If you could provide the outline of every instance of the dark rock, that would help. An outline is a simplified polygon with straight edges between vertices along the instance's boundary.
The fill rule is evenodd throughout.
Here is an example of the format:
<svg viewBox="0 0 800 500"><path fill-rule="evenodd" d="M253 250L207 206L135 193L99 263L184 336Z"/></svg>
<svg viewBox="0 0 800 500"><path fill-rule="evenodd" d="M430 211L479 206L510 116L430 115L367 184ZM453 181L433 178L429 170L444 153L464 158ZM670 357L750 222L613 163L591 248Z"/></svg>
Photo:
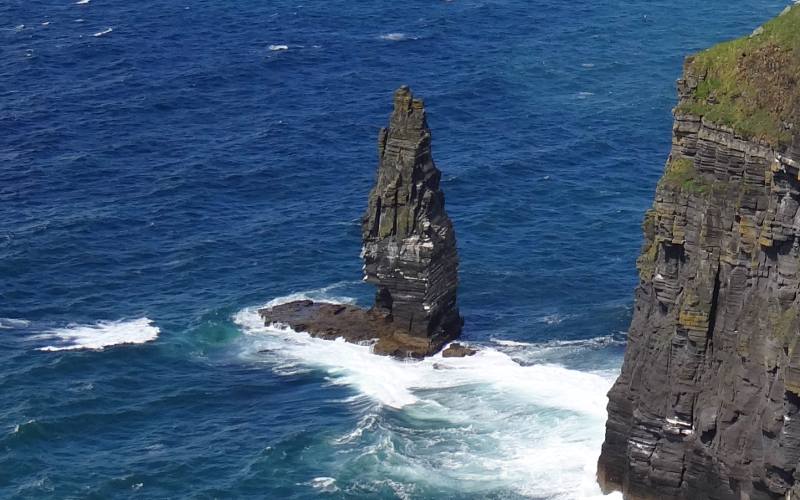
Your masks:
<svg viewBox="0 0 800 500"><path fill-rule="evenodd" d="M451 343L446 349L442 351L442 356L446 358L457 357L464 357L471 356L477 353L477 350L471 348L460 344L461 343Z"/></svg>
<svg viewBox="0 0 800 500"><path fill-rule="evenodd" d="M400 357L422 357L436 353L447 343L459 336L463 322L459 314L456 300L458 260L453 226L444 208L444 195L439 186L441 174L434 164L431 154L431 138L422 101L414 99L408 87L401 87L394 94L394 108L388 128L381 130L378 143L379 161L376 183L369 196L368 209L362 223L363 251L365 280L377 286L374 307L367 311L351 306L328 304L316 304L310 301L299 301L259 311L267 323L282 323L322 338L342 338L355 343L377 338L373 349L375 353Z"/></svg>
<svg viewBox="0 0 800 500"><path fill-rule="evenodd" d="M315 337L330 340L341 338L352 343L372 345L374 353L402 358L421 358L434 354L440 350L448 340L423 338L412 336L392 322L388 316L375 309L366 310L355 306L305 301L296 301L261 310L260 313L266 324L281 324L291 326L294 330L306 332Z"/></svg>
<svg viewBox="0 0 800 500"><path fill-rule="evenodd" d="M640 277L621 375L609 393L607 432L598 465L598 480L605 491L622 490L626 499L710 499L723 500L797 498L800 493L800 338L800 159L797 148L783 150L686 111L686 103L702 76L688 72L679 83L681 103L676 109L671 153L651 210L647 212L643 225L645 244L637 265Z"/></svg>
<svg viewBox="0 0 800 500"><path fill-rule="evenodd" d="M370 193L368 210L362 225L365 280L376 285L375 308L390 316L393 322L413 336L424 338L454 338L459 335L462 323L456 303L457 273L458 262L454 229L444 209L444 195L439 186L441 174L434 164L431 154L431 135L426 120L422 101L414 99L408 87L401 87L394 95L394 110L388 128L381 130L378 143L379 165L376 184Z"/></svg>

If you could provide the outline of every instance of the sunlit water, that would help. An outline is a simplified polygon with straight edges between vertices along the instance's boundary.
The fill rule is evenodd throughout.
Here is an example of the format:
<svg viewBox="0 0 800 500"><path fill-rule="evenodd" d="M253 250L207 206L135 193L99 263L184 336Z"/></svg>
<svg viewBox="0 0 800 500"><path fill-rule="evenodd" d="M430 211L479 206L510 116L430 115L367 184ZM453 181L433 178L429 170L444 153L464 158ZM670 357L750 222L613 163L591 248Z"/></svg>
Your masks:
<svg viewBox="0 0 800 500"><path fill-rule="evenodd" d="M674 87L684 55L720 40L746 33L787 5L782 1L638 2L474 1L348 2L35 1L0 3L0 498L591 498L599 495L593 472L603 435L606 394L619 369L631 307L641 222L669 147ZM464 340L482 348L476 357L405 362L370 355L367 347L318 340L287 330L262 326L256 307L302 297L369 304L372 292L361 278L359 219L376 169L376 132L387 121L392 90L406 82L425 100L449 211L456 228L461 258L460 305L465 318Z"/></svg>

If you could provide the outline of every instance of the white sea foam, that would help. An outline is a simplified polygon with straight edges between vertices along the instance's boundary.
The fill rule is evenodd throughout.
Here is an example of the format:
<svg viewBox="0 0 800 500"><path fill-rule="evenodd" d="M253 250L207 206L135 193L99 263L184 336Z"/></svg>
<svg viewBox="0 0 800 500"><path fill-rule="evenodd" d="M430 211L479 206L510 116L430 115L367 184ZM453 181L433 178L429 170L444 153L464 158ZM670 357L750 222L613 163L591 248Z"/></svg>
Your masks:
<svg viewBox="0 0 800 500"><path fill-rule="evenodd" d="M34 419L29 419L23 423L14 425L11 434L17 434L24 430L25 428L30 427L36 425L37 421Z"/></svg>
<svg viewBox="0 0 800 500"><path fill-rule="evenodd" d="M14 318L0 318L0 329L11 329L24 328L28 327L31 323L27 320Z"/></svg>
<svg viewBox="0 0 800 500"><path fill-rule="evenodd" d="M412 39L416 39L416 37L409 37L406 33L394 32L393 33L389 33L381 35L380 38L387 41L402 41Z"/></svg>
<svg viewBox="0 0 800 500"><path fill-rule="evenodd" d="M610 345L619 345L625 342L619 338L625 333L620 332L609 335L594 337L586 339L568 340L553 340L539 343L525 342L510 340L496 339L492 338L491 341L499 346L512 347L530 348L540 350L564 347L579 347L583 348L604 347Z"/></svg>
<svg viewBox="0 0 800 500"><path fill-rule="evenodd" d="M331 477L317 477L308 482L311 486L319 491L324 492L330 493L338 491L339 489L336 485L336 479Z"/></svg>
<svg viewBox="0 0 800 500"><path fill-rule="evenodd" d="M296 292L271 300L261 307L273 307L277 305L300 300L310 300L322 302L326 302L346 304L355 304L355 299L351 297L335 294L332 292L345 286L361 283L358 281L340 281L325 287L320 288L315 290ZM256 309L248 309L241 311L256 311Z"/></svg>
<svg viewBox="0 0 800 500"><path fill-rule="evenodd" d="M91 0L78 0L74 3L76 3L76 5L84 5L89 4Z"/></svg>
<svg viewBox="0 0 800 500"><path fill-rule="evenodd" d="M581 356L589 351L603 349L624 344L624 332L617 332L613 334L585 339L569 340L553 340L536 343L490 338L491 342L500 350L506 353L514 359L525 365L563 362Z"/></svg>
<svg viewBox="0 0 800 500"><path fill-rule="evenodd" d="M354 430L334 440L334 444L339 445L349 443L354 441L361 437L365 432L374 429L377 422L377 415L370 413L363 416Z"/></svg>
<svg viewBox="0 0 800 500"><path fill-rule="evenodd" d="M288 45L282 44L277 44L273 45L269 45L268 49L271 51L284 51L289 49Z"/></svg>
<svg viewBox="0 0 800 500"><path fill-rule="evenodd" d="M537 321L550 325L558 325L566 319L572 317L568 315L566 316L555 313L553 314L550 314L542 317Z"/></svg>
<svg viewBox="0 0 800 500"><path fill-rule="evenodd" d="M112 346L130 344L141 344L155 340L161 331L149 318L139 318L139 319L108 322L98 322L94 324L84 325L74 324L69 326L48 331L33 338L39 340L56 341L55 345L49 345L39 348L39 350L48 351L76 350L80 349L99 350Z"/></svg>
<svg viewBox="0 0 800 500"><path fill-rule="evenodd" d="M420 361L402 361L372 354L368 346L318 339L284 328L264 326L254 307L237 312L234 319L245 334L242 338L242 357L252 362L263 362L280 373L280 367L304 365L326 373L328 382L353 387L360 395L359 406L372 399L374 407L360 419L355 428L332 440L330 445L344 450L354 448L362 459L368 454L379 466L358 476L360 481L367 481L374 487L404 488L413 486L477 493L511 489L524 496L565 499L601 498L594 476L606 418L606 395L617 372L588 373L549 363L522 366L502 351L485 346L474 356L463 358L443 358L439 355ZM270 306L302 298L337 301L329 292L320 290L273 299ZM401 412L404 427L382 421L385 406ZM510 341L497 341L518 348L540 349L539 345ZM409 490L403 489L402 494L415 495Z"/></svg>
<svg viewBox="0 0 800 500"><path fill-rule="evenodd" d="M508 340L496 339L492 338L491 341L499 345L510 347L525 347L530 346L535 344L523 342Z"/></svg>
<svg viewBox="0 0 800 500"><path fill-rule="evenodd" d="M108 34L112 32L113 30L114 29L110 27L106 29L99 32L94 33L93 36L96 37L100 37Z"/></svg>

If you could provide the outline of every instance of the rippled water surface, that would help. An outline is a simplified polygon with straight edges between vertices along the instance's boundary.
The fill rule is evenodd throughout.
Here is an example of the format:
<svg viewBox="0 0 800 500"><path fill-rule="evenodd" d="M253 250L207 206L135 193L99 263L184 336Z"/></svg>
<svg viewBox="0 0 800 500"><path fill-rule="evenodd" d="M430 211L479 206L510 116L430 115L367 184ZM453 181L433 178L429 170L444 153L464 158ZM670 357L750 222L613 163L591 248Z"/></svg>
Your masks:
<svg viewBox="0 0 800 500"><path fill-rule="evenodd" d="M605 394L617 373L630 317L642 213L649 204L669 147L674 87L684 55L721 40L747 33L786 6L786 1L758 0L565 2L548 0L357 2L84 0L72 1L12 0L0 3L0 498L487 498L582 499L600 495L592 479L605 419ZM375 172L377 131L388 119L392 90L406 82L425 100L450 214L456 227L462 264L460 298L467 342L485 346L475 358L404 363L370 355L365 347L318 340L259 324L254 308L303 296L368 304L372 291L361 282L359 219Z"/></svg>

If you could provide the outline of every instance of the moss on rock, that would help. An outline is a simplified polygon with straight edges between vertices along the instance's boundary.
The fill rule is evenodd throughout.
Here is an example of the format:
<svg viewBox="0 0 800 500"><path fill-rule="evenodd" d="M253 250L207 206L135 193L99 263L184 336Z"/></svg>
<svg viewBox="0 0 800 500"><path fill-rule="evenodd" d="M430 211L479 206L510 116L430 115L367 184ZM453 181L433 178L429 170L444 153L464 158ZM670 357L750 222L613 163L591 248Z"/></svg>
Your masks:
<svg viewBox="0 0 800 500"><path fill-rule="evenodd" d="M797 83L800 78L800 5L786 8L781 15L767 23L749 36L720 44L688 58L686 62L686 74L694 81L689 82L690 94L678 107L679 111L701 116L713 122L731 127L738 133L748 138L762 140L774 146L784 146L790 144L800 122L800 90Z"/></svg>
<svg viewBox="0 0 800 500"><path fill-rule="evenodd" d="M709 191L710 187L709 183L702 177L696 169L693 160L685 157L671 159L667 165L665 172L661 180L661 186L676 190L682 190L688 193L697 194L704 194Z"/></svg>

